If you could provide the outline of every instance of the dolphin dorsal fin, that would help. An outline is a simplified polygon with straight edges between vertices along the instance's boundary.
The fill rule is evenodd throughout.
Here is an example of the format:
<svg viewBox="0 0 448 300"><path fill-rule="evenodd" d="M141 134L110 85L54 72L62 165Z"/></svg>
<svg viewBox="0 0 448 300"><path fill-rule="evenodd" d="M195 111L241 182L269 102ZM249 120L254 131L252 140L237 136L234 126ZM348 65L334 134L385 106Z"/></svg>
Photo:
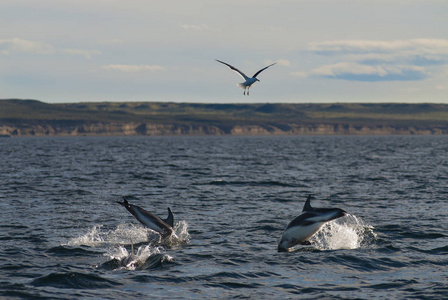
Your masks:
<svg viewBox="0 0 448 300"><path fill-rule="evenodd" d="M164 220L163 221L167 224L172 227L174 227L174 217L170 208L168 206L168 217Z"/></svg>
<svg viewBox="0 0 448 300"><path fill-rule="evenodd" d="M311 206L310 202L311 198L311 194L310 194L307 199L304 206L303 211L309 211L313 209Z"/></svg>

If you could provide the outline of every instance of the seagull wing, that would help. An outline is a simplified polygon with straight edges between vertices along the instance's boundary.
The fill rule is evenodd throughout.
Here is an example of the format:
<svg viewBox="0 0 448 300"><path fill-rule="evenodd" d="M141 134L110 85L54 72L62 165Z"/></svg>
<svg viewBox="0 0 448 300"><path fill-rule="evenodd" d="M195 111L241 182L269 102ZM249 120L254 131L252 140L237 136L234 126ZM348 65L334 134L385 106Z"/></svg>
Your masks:
<svg viewBox="0 0 448 300"><path fill-rule="evenodd" d="M276 64L277 63L274 63L270 65L265 67L254 74L253 77L254 78L260 73L266 69Z"/></svg>
<svg viewBox="0 0 448 300"><path fill-rule="evenodd" d="M245 74L236 68L232 66L231 65L224 62L216 59L216 61L217 61L225 65L226 65L232 70L236 72L242 76L246 81L248 78ZM260 70L259 72L261 72Z"/></svg>

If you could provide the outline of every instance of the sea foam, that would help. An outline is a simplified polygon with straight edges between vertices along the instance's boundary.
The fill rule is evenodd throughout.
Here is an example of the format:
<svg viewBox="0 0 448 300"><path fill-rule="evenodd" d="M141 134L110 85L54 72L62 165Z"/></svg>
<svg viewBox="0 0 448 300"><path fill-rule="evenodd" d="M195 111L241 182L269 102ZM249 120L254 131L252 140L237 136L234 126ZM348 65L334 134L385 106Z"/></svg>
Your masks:
<svg viewBox="0 0 448 300"><path fill-rule="evenodd" d="M377 235L373 231L373 226L367 225L359 218L354 215L347 214L346 216L327 223L310 239L311 244L320 250L352 249L357 249L357 248L369 245Z"/></svg>
<svg viewBox="0 0 448 300"><path fill-rule="evenodd" d="M120 224L114 229L109 230L103 228L103 225L97 225L92 227L87 233L79 235L80 236L70 239L67 243L67 245L72 246L81 246L79 245L97 247L105 244L122 245L127 245L144 243L159 244L165 244L168 246L173 246L185 244L188 244L190 240L190 236L188 232L188 225L186 221L181 221L176 223L174 229L174 234L163 241L158 233L142 226L131 224Z"/></svg>

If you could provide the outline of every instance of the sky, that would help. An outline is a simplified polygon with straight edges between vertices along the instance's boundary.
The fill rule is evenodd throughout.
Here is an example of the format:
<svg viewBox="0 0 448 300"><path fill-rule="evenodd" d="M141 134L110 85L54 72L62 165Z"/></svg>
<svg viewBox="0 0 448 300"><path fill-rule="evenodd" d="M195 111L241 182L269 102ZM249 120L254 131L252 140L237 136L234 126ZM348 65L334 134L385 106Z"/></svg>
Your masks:
<svg viewBox="0 0 448 300"><path fill-rule="evenodd" d="M186 0L0 0L0 99L12 98L35 99L50 103L106 101L157 101L215 103L304 103L365 102L448 103L448 0L228 0L222 1ZM259 82L252 86L249 97L236 84L243 81L240 76L214 59L229 63L250 76L268 64L278 63L258 75Z"/></svg>

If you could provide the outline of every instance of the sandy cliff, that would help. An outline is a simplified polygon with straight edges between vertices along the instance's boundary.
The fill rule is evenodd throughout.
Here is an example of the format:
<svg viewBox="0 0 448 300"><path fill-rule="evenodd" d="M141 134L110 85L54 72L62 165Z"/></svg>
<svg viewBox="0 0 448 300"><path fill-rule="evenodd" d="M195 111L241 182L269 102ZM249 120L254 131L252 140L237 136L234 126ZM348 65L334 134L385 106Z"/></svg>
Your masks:
<svg viewBox="0 0 448 300"><path fill-rule="evenodd" d="M0 125L0 135L5 136L115 136L156 136L179 135L390 135L394 134L399 135L407 134L428 135L435 135L448 134L448 127L409 127L403 126L363 125L355 126L351 124L304 124L258 125L236 125L230 126L208 125L184 125L162 124L136 123L91 123L67 125L37 124L28 124L24 123L17 126Z"/></svg>

